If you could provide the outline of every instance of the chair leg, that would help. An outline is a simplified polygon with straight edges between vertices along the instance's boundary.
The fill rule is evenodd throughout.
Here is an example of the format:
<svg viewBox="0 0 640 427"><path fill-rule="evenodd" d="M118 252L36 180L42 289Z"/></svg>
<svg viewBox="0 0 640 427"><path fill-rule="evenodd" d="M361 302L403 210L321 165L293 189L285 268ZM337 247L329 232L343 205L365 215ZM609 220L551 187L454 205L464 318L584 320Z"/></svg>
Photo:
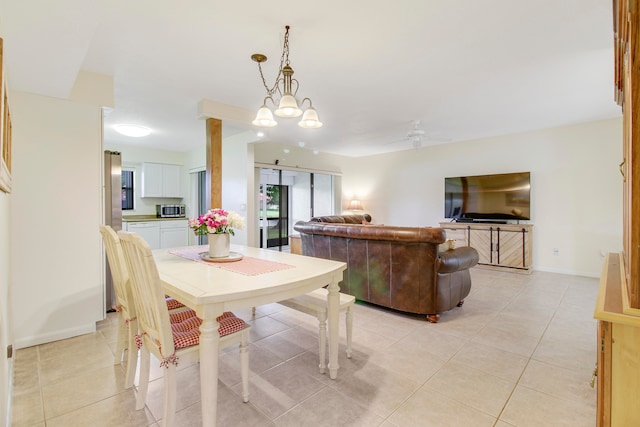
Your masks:
<svg viewBox="0 0 640 427"><path fill-rule="evenodd" d="M128 330L127 326L124 320L121 311L118 316L117 340L114 361L114 365L119 365L122 363L123 353L126 348Z"/></svg>
<svg viewBox="0 0 640 427"><path fill-rule="evenodd" d="M139 378L138 393L136 403L136 410L140 410L145 406L150 374L150 354L148 350L143 346L140 350L140 361Z"/></svg>
<svg viewBox="0 0 640 427"><path fill-rule="evenodd" d="M346 326L347 346L346 350L347 358L352 358L352 337L353 315L353 305L349 305L346 310Z"/></svg>
<svg viewBox="0 0 640 427"><path fill-rule="evenodd" d="M127 363L125 379L125 388L128 389L132 387L134 382L136 369L138 360L138 352L137 347L135 341L135 334L137 331L137 322L134 320L129 323L127 330L128 339L127 342Z"/></svg>
<svg viewBox="0 0 640 427"><path fill-rule="evenodd" d="M249 401L249 354L248 350L249 332L248 330L243 330L242 335L241 342L239 347L241 368L242 392L243 400L245 403Z"/></svg>
<svg viewBox="0 0 640 427"><path fill-rule="evenodd" d="M173 363L169 363L164 372L164 403L163 426L169 427L174 426L176 409L176 367Z"/></svg>
<svg viewBox="0 0 640 427"><path fill-rule="evenodd" d="M327 311L325 310L323 311L318 311L317 316L319 323L319 370L321 374L325 373L326 365L326 331L327 315Z"/></svg>

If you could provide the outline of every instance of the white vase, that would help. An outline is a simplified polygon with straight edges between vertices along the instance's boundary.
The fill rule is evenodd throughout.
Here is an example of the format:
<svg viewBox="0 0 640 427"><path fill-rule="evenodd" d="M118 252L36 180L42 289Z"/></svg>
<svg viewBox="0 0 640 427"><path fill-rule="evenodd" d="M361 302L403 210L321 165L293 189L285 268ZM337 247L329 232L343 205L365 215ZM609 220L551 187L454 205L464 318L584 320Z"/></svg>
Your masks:
<svg viewBox="0 0 640 427"><path fill-rule="evenodd" d="M220 258L229 256L230 246L230 238L228 233L216 234L211 233L208 234L209 254L210 258Z"/></svg>

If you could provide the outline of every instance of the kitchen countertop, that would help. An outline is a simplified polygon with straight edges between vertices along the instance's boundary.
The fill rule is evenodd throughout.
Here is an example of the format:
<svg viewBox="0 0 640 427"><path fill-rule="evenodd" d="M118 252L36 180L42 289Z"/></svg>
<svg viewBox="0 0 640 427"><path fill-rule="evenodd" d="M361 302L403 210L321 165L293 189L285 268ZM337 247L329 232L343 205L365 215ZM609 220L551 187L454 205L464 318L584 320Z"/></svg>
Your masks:
<svg viewBox="0 0 640 427"><path fill-rule="evenodd" d="M134 222L153 221L157 221L178 220L189 220L185 217L177 218L176 217L170 218L160 218L153 214L148 215L131 215L123 216L122 221L125 222Z"/></svg>

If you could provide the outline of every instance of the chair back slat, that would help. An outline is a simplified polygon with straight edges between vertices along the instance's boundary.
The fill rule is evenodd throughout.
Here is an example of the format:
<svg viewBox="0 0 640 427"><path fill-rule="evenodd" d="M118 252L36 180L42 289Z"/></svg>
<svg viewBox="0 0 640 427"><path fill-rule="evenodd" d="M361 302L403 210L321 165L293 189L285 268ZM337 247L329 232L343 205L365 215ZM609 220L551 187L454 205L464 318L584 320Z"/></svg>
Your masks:
<svg viewBox="0 0 640 427"><path fill-rule="evenodd" d="M121 241L125 260L128 266L130 277L130 281L137 313L139 330L143 333L144 344L149 346L149 350L157 356L164 358L171 356L174 352L173 338L165 296L153 256L150 247L144 239L135 233L119 231L118 235Z"/></svg>
<svg viewBox="0 0 640 427"><path fill-rule="evenodd" d="M111 273L116 298L117 308L122 312L124 319L132 319L136 317L136 311L129 281L129 276L120 241L116 233L110 226L104 225L100 225L100 230L103 240L109 266Z"/></svg>

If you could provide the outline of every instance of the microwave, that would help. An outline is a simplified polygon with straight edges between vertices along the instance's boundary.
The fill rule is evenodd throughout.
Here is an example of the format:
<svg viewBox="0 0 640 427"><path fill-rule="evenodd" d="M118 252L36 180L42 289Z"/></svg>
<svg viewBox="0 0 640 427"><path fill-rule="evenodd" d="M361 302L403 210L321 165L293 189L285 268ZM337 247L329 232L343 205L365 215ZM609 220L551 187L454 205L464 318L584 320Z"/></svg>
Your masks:
<svg viewBox="0 0 640 427"><path fill-rule="evenodd" d="M160 205L156 205L156 213L157 217L162 218L182 218L186 216L185 208L185 204L162 204Z"/></svg>

